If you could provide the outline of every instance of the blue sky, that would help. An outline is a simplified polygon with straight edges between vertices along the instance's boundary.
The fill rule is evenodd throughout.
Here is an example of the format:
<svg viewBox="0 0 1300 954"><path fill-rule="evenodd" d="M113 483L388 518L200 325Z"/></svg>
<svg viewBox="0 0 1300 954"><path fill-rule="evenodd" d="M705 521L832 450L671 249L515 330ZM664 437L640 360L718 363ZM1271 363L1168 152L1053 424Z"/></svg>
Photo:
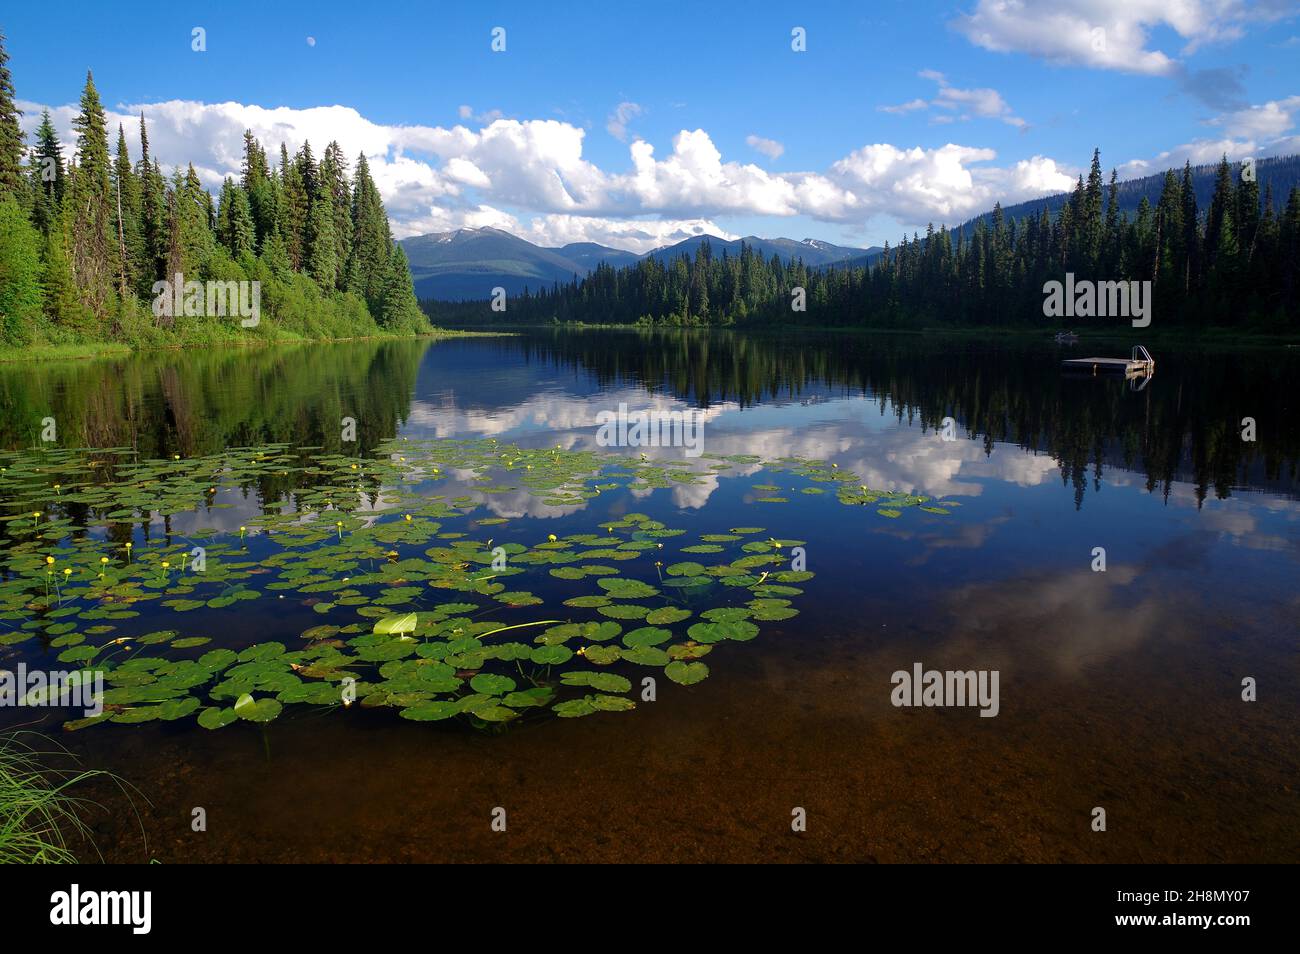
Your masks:
<svg viewBox="0 0 1300 954"><path fill-rule="evenodd" d="M30 114L47 105L66 131L87 67L117 120L144 110L164 163L193 161L211 186L237 168L241 129L248 125L273 149L309 138L318 154L332 137L351 155L366 151L400 234L495 224L549 245L585 238L639 250L698 231L821 239L855 245L877 244L932 222L958 223L999 200L1016 201L1056 190L1085 167L1094 146L1127 178L1190 159L1300 152L1300 7L1290 2L1110 0L964 0L954 3L706 3L653 8L628 4L313 3L301 11L264 3L87 5L53 14L39 5L11 5L1 18L19 98ZM493 27L505 28L505 52L491 50ZM792 50L794 27L806 30L806 51ZM192 50L194 27L205 30L205 52Z"/></svg>

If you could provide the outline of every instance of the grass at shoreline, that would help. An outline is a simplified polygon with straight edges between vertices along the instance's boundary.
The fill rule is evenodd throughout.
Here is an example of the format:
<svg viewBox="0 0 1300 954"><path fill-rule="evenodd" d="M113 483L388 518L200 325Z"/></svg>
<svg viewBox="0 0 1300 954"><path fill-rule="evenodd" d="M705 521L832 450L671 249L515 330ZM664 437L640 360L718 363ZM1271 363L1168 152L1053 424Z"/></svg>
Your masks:
<svg viewBox="0 0 1300 954"><path fill-rule="evenodd" d="M79 844L93 844L91 827L80 817L86 809L98 806L72 791L90 780L110 776L99 770L54 769L47 763L48 757L67 755L57 744L55 753L34 748L25 738L44 739L39 733L20 732L0 736L0 863L74 863L78 861L73 847Z"/></svg>
<svg viewBox="0 0 1300 954"><path fill-rule="evenodd" d="M368 340L437 340L468 337L496 337L511 334L505 331L481 331L437 328L433 332L416 336L374 335L343 338L306 338L290 336L272 339L265 338L248 340L222 339L200 342L183 341L158 345L136 347L120 342L111 341L70 344L46 344L17 348L0 348L0 364L27 361L64 361L122 357L135 353L181 350L196 347L223 347L256 348L286 345L319 344Z"/></svg>

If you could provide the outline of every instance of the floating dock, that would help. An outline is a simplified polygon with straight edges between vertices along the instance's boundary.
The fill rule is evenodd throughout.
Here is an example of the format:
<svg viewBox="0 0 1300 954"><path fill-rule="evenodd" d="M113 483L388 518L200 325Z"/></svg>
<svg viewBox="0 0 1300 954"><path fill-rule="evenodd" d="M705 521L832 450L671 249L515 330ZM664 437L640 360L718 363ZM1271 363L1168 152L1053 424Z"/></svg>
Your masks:
<svg viewBox="0 0 1300 954"><path fill-rule="evenodd" d="M1101 357L1063 359L1062 366L1064 370L1085 372L1093 374L1121 373L1127 376L1149 375L1154 372L1155 361L1143 346L1138 346L1132 349L1132 354L1129 359Z"/></svg>

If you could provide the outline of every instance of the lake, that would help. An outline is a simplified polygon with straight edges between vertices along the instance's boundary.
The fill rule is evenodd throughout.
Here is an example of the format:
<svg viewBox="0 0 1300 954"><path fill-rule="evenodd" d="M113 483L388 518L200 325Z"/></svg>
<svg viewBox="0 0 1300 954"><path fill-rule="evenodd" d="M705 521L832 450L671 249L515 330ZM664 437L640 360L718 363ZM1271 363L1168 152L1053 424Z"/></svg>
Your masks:
<svg viewBox="0 0 1300 954"><path fill-rule="evenodd" d="M1292 861L1300 847L1297 626L1300 621L1300 349L1159 345L1150 379L1062 374L1062 357L1128 354L1127 343L871 334L740 335L726 332L541 330L510 336L151 353L94 362L0 365L0 668L105 671L107 709L97 718L52 706L0 708L0 724L52 732L84 766L109 769L134 787L134 810L116 786L93 783L88 818L106 860L217 861ZM623 404L628 411L688 412L701 426L699 447L606 446L598 424ZM928 700L917 685L930 671L980 674L997 701L954 700L950 678Z"/></svg>

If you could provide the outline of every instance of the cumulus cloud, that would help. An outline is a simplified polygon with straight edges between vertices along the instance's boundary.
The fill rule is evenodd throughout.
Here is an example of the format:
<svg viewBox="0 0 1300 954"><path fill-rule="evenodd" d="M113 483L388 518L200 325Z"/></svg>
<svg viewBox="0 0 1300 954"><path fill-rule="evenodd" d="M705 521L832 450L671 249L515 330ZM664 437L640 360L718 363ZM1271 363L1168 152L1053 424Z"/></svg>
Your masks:
<svg viewBox="0 0 1300 954"><path fill-rule="evenodd" d="M905 148L883 143L868 144L820 170L773 173L754 164L725 158L705 129L682 129L663 153L641 138L628 144L628 164L618 171L599 167L584 155L585 129L560 120L495 119L480 128L377 124L344 105L295 108L173 100L168 102L120 106L108 113L110 129L122 122L133 156L139 156L139 113L147 116L152 150L165 167L192 162L205 186L216 190L225 176L240 174L243 130L250 129L277 162L282 142L291 156L308 140L318 155L335 139L353 164L364 153L399 236L485 225L569 241L591 240L643 250L703 231L722 235L712 219L729 215L806 216L819 221L860 225L877 215L908 224L952 222L988 208L996 200L1014 202L1069 188L1074 180L1050 158L1038 156L1009 165L995 165L995 151L950 143L938 148ZM67 145L76 141L70 124L78 108L70 104L50 109L61 138ZM23 124L30 137L39 121L41 104L23 102Z"/></svg>
<svg viewBox="0 0 1300 954"><path fill-rule="evenodd" d="M997 200L1008 203L1071 189L1074 179L1051 158L1036 156L1007 168L978 168L979 164L994 160L994 150L949 144L937 149L901 149L884 143L861 148L831 166L832 173L865 208L858 211L885 212L907 222L935 221L953 223L989 207Z"/></svg>
<svg viewBox="0 0 1300 954"><path fill-rule="evenodd" d="M1230 136L1269 139L1277 138L1293 128L1296 122L1296 114L1300 112L1300 95L1294 95L1287 98L1233 111L1211 121L1210 125L1221 126Z"/></svg>
<svg viewBox="0 0 1300 954"><path fill-rule="evenodd" d="M1287 15L1285 2L1248 3L1244 0L1032 0L978 0L972 12L957 16L952 25L975 45L998 52L1022 52L1057 63L1152 75L1168 75L1177 72L1179 55L1189 54L1205 43L1237 39L1250 21L1280 19ZM1182 48L1172 55L1148 45L1152 33L1162 29L1172 30L1182 41Z"/></svg>
<svg viewBox="0 0 1300 954"><path fill-rule="evenodd" d="M1150 159L1134 159L1119 166L1120 174L1127 177L1146 175L1189 162L1193 165L1215 163L1225 156L1234 161L1250 156L1257 158L1293 154L1300 150L1300 136L1293 133L1300 118L1300 94L1230 111L1208 121L1207 125L1223 130L1224 136L1197 139L1162 152Z"/></svg>
<svg viewBox="0 0 1300 954"><path fill-rule="evenodd" d="M751 134L746 137L746 143L749 147L773 160L778 159L784 152L784 145L778 141Z"/></svg>

